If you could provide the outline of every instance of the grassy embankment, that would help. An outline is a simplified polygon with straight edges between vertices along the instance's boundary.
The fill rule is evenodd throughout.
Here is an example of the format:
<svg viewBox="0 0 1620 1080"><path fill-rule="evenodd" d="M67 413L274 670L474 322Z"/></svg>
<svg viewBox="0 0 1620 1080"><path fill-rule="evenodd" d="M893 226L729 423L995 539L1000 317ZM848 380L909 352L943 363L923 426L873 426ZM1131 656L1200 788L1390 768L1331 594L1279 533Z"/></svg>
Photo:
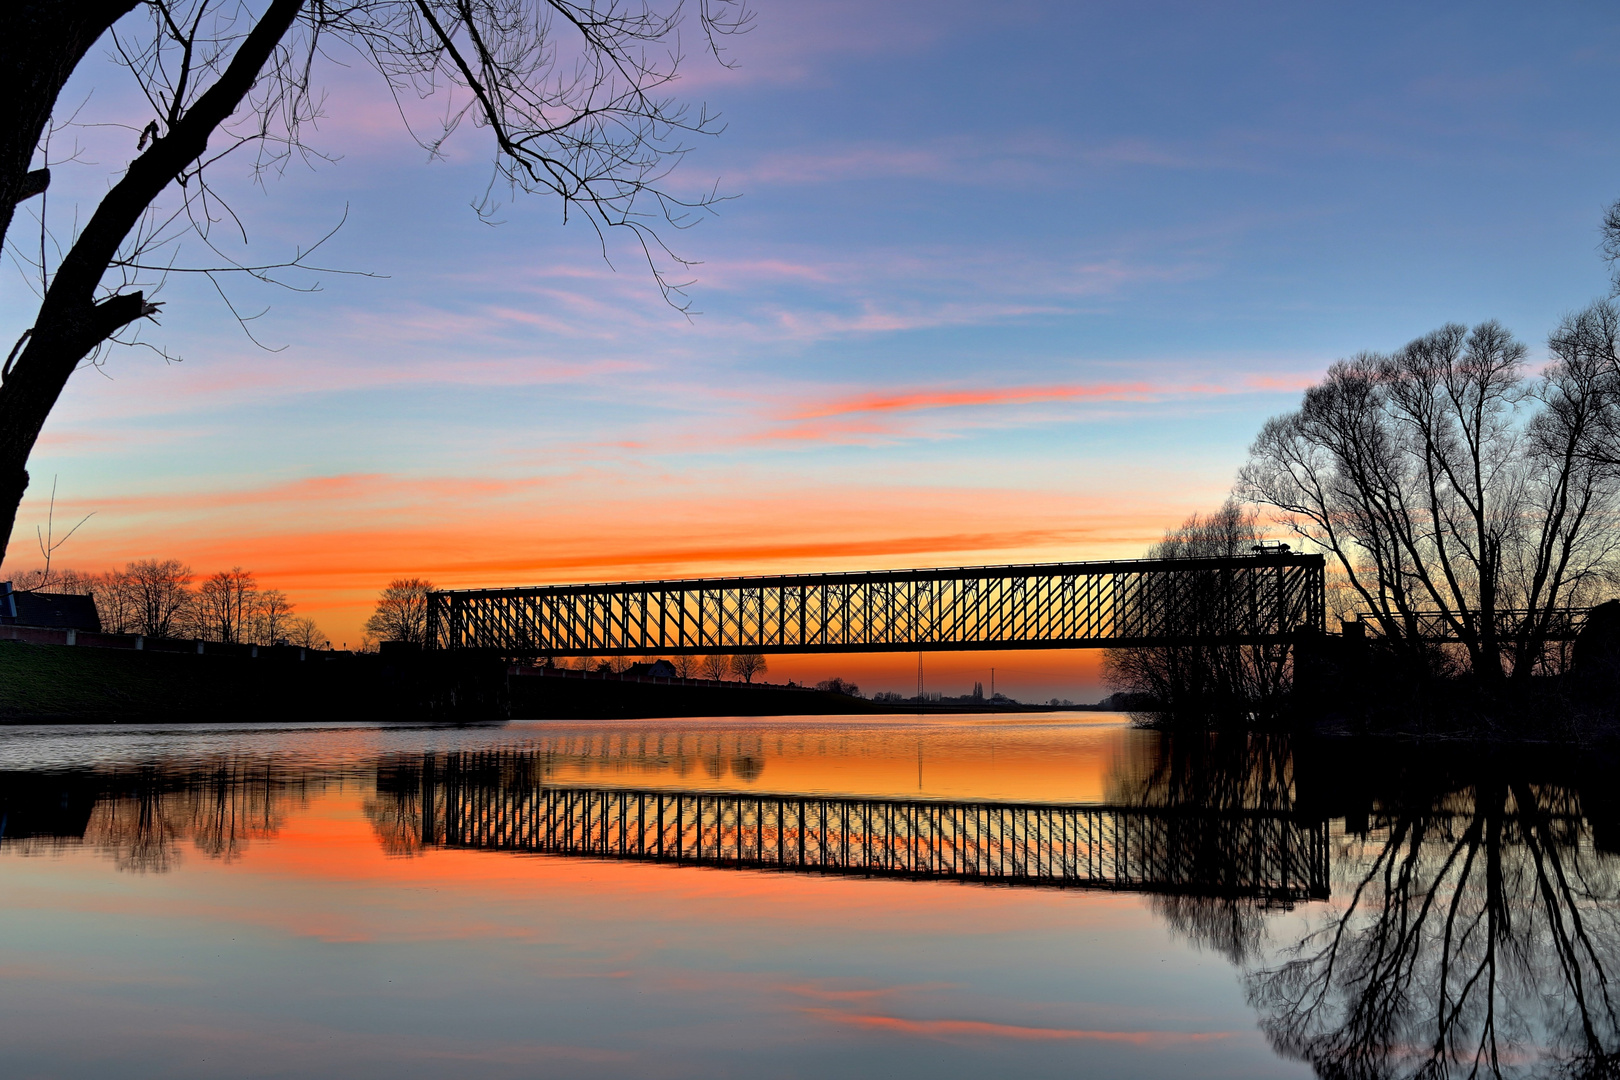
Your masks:
<svg viewBox="0 0 1620 1080"><path fill-rule="evenodd" d="M350 665L319 660L292 662L176 653L28 644L0 641L0 722L21 723L61 722L208 721L332 718L357 707L355 688L342 670Z"/></svg>
<svg viewBox="0 0 1620 1080"><path fill-rule="evenodd" d="M338 721L657 718L661 717L1004 712L1046 707L883 704L835 693L770 685L641 682L615 679L569 679L507 674L500 660L470 653L413 655L393 658L310 651L306 660L33 644L0 640L0 723L208 722L330 720Z"/></svg>
<svg viewBox="0 0 1620 1080"><path fill-rule="evenodd" d="M214 722L328 720L348 721L417 720L476 721L507 718L505 664L475 653L393 658L311 651L300 661L297 649L259 657L0 642L0 723Z"/></svg>

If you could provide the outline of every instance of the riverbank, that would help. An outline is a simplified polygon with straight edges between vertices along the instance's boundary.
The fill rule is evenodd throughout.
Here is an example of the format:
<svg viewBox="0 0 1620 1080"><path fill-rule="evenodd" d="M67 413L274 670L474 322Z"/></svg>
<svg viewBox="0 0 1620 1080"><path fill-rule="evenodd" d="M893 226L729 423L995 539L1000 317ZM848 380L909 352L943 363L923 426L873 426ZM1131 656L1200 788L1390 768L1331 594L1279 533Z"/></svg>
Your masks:
<svg viewBox="0 0 1620 1080"><path fill-rule="evenodd" d="M806 687L656 678L511 667L499 658L475 652L370 654L207 645L199 654L194 643L166 643L174 648L108 648L0 640L0 724L201 722L331 720L472 722L511 719L611 719L718 716L970 714L1064 710L1006 702L987 704L880 702Z"/></svg>
<svg viewBox="0 0 1620 1080"><path fill-rule="evenodd" d="M501 719L506 716L504 665L480 656L390 658L313 650L260 650L258 655L246 648L201 653L154 649L137 650L0 641L0 723L7 724L333 720Z"/></svg>

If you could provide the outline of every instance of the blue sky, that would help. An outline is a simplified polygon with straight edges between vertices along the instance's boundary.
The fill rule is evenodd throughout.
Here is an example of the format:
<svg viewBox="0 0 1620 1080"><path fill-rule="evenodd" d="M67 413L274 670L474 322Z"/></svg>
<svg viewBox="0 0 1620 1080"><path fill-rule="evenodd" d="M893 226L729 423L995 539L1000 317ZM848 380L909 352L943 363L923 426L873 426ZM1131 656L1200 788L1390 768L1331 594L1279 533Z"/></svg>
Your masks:
<svg viewBox="0 0 1620 1080"><path fill-rule="evenodd" d="M1103 557L1133 553L1188 514L1218 505L1256 429L1340 355L1393 347L1446 321L1504 320L1536 354L1559 315L1608 292L1596 225L1620 190L1620 15L1606 5L1281 5L857 3L759 0L754 31L731 42L731 71L693 53L678 92L725 115L724 135L695 143L674 183L737 194L717 215L670 240L695 266L690 320L664 305L633 250L610 240L610 268L589 231L540 198L507 202L494 228L470 211L489 174L486 132L465 127L435 163L409 141L367 71L330 69L328 115L310 141L339 159L249 186L244 165L221 172L259 255L276 257L348 216L321 261L386 277L322 276L318 295L233 286L270 353L254 347L201 282L172 281L157 341L186 360L175 365L134 350L74 379L36 452L21 528L30 535L52 474L64 514L97 513L61 556L88 569L171 553L206 571L240 562L287 591L338 638L352 637L378 584L407 571L457 586L685 574ZM128 132L86 127L73 132L94 162L61 167L50 206L60 228L103 187ZM99 49L69 88L82 122L144 123L143 108ZM1078 693L1096 686L1091 662L1031 678L1031 692ZM0 294L0 319L20 333L31 312L15 275ZM898 660L894 689L915 676Z"/></svg>

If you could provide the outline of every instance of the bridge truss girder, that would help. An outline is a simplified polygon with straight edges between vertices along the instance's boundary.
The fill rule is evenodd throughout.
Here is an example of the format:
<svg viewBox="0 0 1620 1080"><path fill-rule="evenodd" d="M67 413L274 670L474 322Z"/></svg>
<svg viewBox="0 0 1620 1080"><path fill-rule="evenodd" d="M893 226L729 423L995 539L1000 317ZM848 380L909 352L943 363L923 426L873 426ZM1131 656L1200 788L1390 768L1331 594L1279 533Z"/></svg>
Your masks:
<svg viewBox="0 0 1620 1080"><path fill-rule="evenodd" d="M1269 553L1237 558L1087 562L964 568L658 581L435 592L429 597L429 647L494 649L508 656L657 655L752 652L767 653L1118 647L1220 643L1287 644L1299 628L1324 629L1324 561L1321 556Z"/></svg>
<svg viewBox="0 0 1620 1080"><path fill-rule="evenodd" d="M1207 811L1128 806L941 801L778 794L553 786L533 779L545 770L533 754L493 752L426 761L420 788L421 842L434 846L797 872L1256 898L1288 903L1329 896L1329 840L1327 822L1271 811Z"/></svg>

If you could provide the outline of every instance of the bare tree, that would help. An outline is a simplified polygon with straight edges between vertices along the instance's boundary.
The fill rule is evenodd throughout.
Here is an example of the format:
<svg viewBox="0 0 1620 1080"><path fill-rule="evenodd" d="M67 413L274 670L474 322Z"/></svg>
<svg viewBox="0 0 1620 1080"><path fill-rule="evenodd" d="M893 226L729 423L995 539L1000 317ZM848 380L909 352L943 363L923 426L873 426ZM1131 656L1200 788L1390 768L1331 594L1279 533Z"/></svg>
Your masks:
<svg viewBox="0 0 1620 1080"><path fill-rule="evenodd" d="M1612 306L1603 303L1567 321L1550 343L1556 362L1538 379L1523 373L1524 347L1496 323L1446 326L1389 356L1366 354L1333 365L1323 383L1308 390L1299 410L1267 421L1238 481L1241 497L1272 508L1292 532L1331 555L1349 587L1387 639L1418 659L1439 630L1461 642L1472 670L1487 684L1501 681L1509 658L1515 678L1528 679L1546 651L1547 632L1561 609L1582 601L1611 571L1616 547L1612 519L1620 492L1616 470L1604 463L1601 433L1615 406L1613 364L1591 355L1590 338L1616 319Z"/></svg>
<svg viewBox="0 0 1620 1080"><path fill-rule="evenodd" d="M114 570L97 576L92 581L91 588L102 629L108 633L122 634L137 632L140 626L141 608L132 576L126 571Z"/></svg>
<svg viewBox="0 0 1620 1080"><path fill-rule="evenodd" d="M428 595L433 589L431 581L415 578L401 578L392 580L381 593L374 612L365 623L365 630L379 640L400 641L422 644L426 642Z"/></svg>
<svg viewBox="0 0 1620 1080"><path fill-rule="evenodd" d="M1286 650L1275 647L1226 643L1107 650L1104 662L1104 675L1115 690L1145 695L1178 716L1201 721L1212 716L1246 717L1277 704L1290 684ZM1147 558L1162 560L1224 558L1250 554L1262 537L1255 514L1231 499L1216 512L1206 516L1193 515L1148 551ZM1234 634L1240 613L1232 610L1220 570L1204 572L1181 572L1165 578L1177 591L1176 597L1147 596L1142 602L1159 603L1176 613L1173 631L1191 637L1218 638Z"/></svg>
<svg viewBox="0 0 1620 1080"><path fill-rule="evenodd" d="M251 620L258 602L259 591L253 574L237 566L230 570L217 572L203 581L197 590L193 607L197 636L225 643L237 643L247 641L251 635Z"/></svg>
<svg viewBox="0 0 1620 1080"><path fill-rule="evenodd" d="M670 662L679 678L686 679L696 677L699 672L699 658L689 654L678 654L671 657Z"/></svg>
<svg viewBox="0 0 1620 1080"><path fill-rule="evenodd" d="M192 571L177 560L138 560L127 564L124 574L133 600L136 628L140 634L155 637L168 637L179 633L188 620L193 597L189 586L192 579Z"/></svg>
<svg viewBox="0 0 1620 1080"><path fill-rule="evenodd" d="M731 670L729 657L723 654L713 654L702 657L698 665L698 669L704 678L716 681L724 681Z"/></svg>
<svg viewBox="0 0 1620 1080"><path fill-rule="evenodd" d="M290 644L313 649L329 647L329 640L312 619L305 617L295 617L288 620L285 631L285 636Z"/></svg>
<svg viewBox="0 0 1620 1080"><path fill-rule="evenodd" d="M767 669L767 661L764 655L756 653L739 653L730 657L729 669L732 674L740 678L746 683L751 683L754 676L764 673Z"/></svg>
<svg viewBox="0 0 1620 1080"><path fill-rule="evenodd" d="M12 579L13 587L20 592L48 592L58 594L89 595L95 590L96 575L87 574L70 568L58 568L47 566L40 566L18 574Z"/></svg>
<svg viewBox="0 0 1620 1080"><path fill-rule="evenodd" d="M8 241L17 205L29 204L41 243L5 244L40 298L37 312L0 367L0 541L8 541L28 479L26 465L34 443L72 372L84 361L97 362L109 344L140 342L140 324L161 310L152 297L171 273L197 273L216 283L233 274L294 287L281 271L312 269L307 248L279 261L236 257L225 250L225 233L246 234L213 181L223 158L243 151L257 178L323 156L303 138L326 104L320 75L351 56L372 67L396 100L438 98L445 118L433 132L407 131L434 155L467 117L489 132L495 172L478 210L493 220L499 192L550 194L602 234L619 229L631 235L667 299L681 307L679 274L686 265L663 245L656 223L682 227L716 203L716 192L683 197L665 183L689 136L719 133L717 118L705 109L691 110L669 94L680 63L681 5L673 0L270 0L252 6L220 0L31 0L0 6L0 241ZM151 107L151 121L128 130L135 158L112 165L105 193L93 209L69 208L65 235L53 235L44 200L51 181L53 130L78 121L61 111L60 92L96 43L104 41ZM731 0L702 0L699 21L716 58L719 36L745 28L750 15Z"/></svg>
<svg viewBox="0 0 1620 1080"><path fill-rule="evenodd" d="M253 639L261 644L279 644L289 633L294 605L280 589L264 589L259 592L256 605L251 617Z"/></svg>
<svg viewBox="0 0 1620 1080"><path fill-rule="evenodd" d="M53 573L53 559L56 553L95 513L87 514L58 539L55 534L54 509L56 493L56 481L54 476L45 526L36 529L36 537L43 564L38 570L23 574L14 582L14 586L21 591L67 593L82 592L75 572L58 570ZM73 578L69 582L63 578Z"/></svg>
<svg viewBox="0 0 1620 1080"><path fill-rule="evenodd" d="M1610 265L1612 275L1612 296L1620 296L1620 201L1616 201L1607 209L1601 228L1601 239L1600 249L1606 262Z"/></svg>

